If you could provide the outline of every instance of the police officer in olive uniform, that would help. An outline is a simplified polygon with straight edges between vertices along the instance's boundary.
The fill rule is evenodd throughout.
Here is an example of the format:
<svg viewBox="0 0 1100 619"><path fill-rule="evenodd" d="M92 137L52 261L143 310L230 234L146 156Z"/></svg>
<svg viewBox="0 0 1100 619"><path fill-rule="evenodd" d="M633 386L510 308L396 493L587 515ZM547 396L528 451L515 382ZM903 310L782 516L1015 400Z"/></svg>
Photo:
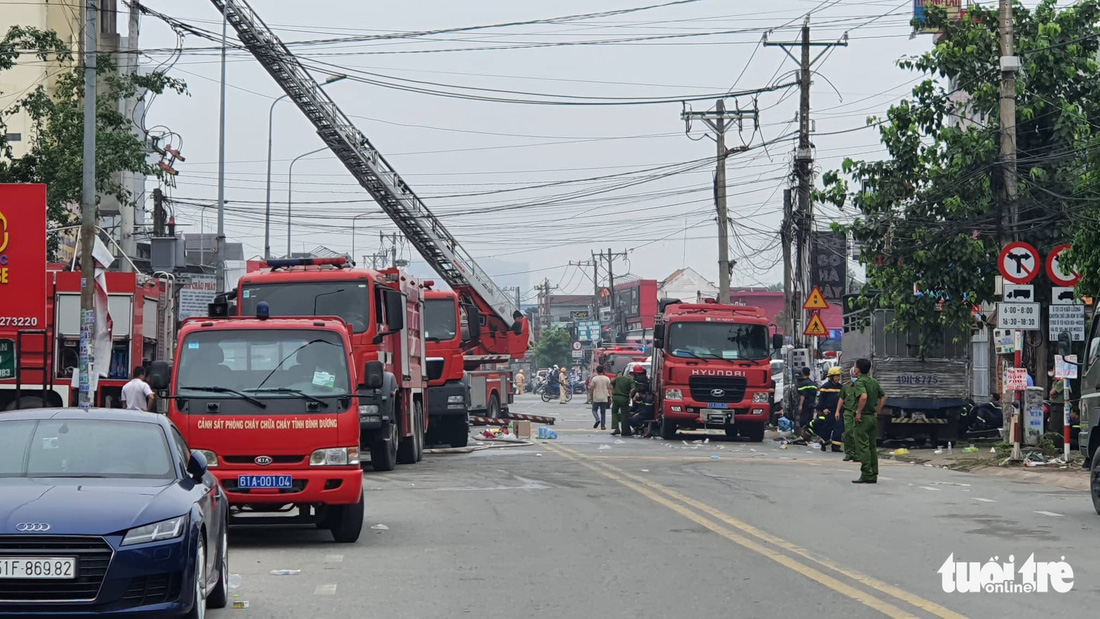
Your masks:
<svg viewBox="0 0 1100 619"><path fill-rule="evenodd" d="M855 435L855 409L859 399L855 395L856 369L853 363L848 380L843 381L835 415L835 421L840 431L842 445L845 456L842 461L852 461L859 462L859 455L857 449L857 441Z"/></svg>
<svg viewBox="0 0 1100 619"><path fill-rule="evenodd" d="M855 420L857 427L856 438L858 442L858 452L861 465L861 476L852 483L877 483L878 469L877 438L877 414L884 407L886 396L880 384L869 376L871 365L869 359L857 359L855 367L857 378L854 388L854 396L857 402L855 413Z"/></svg>

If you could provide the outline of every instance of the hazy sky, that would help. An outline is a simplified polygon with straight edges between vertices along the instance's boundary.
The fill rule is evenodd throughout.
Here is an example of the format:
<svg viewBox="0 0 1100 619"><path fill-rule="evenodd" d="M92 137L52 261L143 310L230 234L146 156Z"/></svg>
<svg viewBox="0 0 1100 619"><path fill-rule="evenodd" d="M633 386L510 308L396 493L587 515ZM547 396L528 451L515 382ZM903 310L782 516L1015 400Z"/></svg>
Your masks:
<svg viewBox="0 0 1100 619"><path fill-rule="evenodd" d="M772 40L794 40L808 10L815 40L836 40L849 31L849 46L833 49L818 65L811 97L818 173L836 167L844 156L878 156L877 131L857 127L908 93L917 76L896 68L895 60L928 49L930 35L909 36L912 0L702 0L691 3L606 17L425 36L290 45L309 66L352 76L326 89L460 241L503 284L523 283L530 298L530 285L546 277L563 292L590 292L592 281L568 264L602 248L630 252L615 270L660 279L687 265L716 281L717 239L712 190L714 145L697 122L688 137L677 99L792 81L797 65L779 48L759 45L765 29ZM660 4L659 0L562 0L543 4L500 0L379 2L373 0L253 1L262 18L287 42L508 23ZM777 233L794 142L783 137L796 132L797 89L759 95L760 127L729 133L728 145L748 144L755 148L729 159L728 186L736 286L781 281ZM262 254L267 111L281 90L249 54L232 50L228 63L227 162L228 236L245 244L247 256ZM146 125L164 125L182 136L185 157L173 196L184 201L213 204L217 194L218 57L210 42L189 34L170 73L189 82L190 97L162 96L153 103ZM351 217L357 215L356 255L376 251L379 231L395 229L327 149L294 166L294 251L324 245L340 252L352 249ZM286 248L287 167L291 159L323 145L304 116L286 100L275 109L272 247L280 255ZM149 6L201 28L220 32L221 17L212 3L148 0ZM151 50L145 64L155 67L176 44L176 36L163 22L147 17L142 20L141 48ZM465 95L534 99L540 104L503 103L440 96L365 83L363 79ZM198 232L201 206L176 204L175 219L183 231ZM635 100L667 97L674 102L649 105L568 106L547 102ZM835 209L818 208L819 226L839 216ZM727 100L727 106L753 107L751 96ZM206 208L206 231L214 232L215 208ZM696 110L714 107L711 99L690 104Z"/></svg>

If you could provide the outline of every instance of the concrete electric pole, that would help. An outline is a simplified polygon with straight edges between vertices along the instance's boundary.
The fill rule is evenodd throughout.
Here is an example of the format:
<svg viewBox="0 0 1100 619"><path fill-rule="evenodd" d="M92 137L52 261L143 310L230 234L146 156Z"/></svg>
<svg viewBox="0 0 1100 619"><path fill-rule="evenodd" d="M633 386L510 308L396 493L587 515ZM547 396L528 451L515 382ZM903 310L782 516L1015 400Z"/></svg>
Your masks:
<svg viewBox="0 0 1100 619"><path fill-rule="evenodd" d="M93 253L96 236L96 190L95 186L96 170L96 110L97 92L98 0L87 0L85 7L84 48L84 120L80 241L81 255L80 340L79 345L79 379L78 402L81 409L91 408L93 398L91 373L98 370L93 367L95 334L95 264Z"/></svg>

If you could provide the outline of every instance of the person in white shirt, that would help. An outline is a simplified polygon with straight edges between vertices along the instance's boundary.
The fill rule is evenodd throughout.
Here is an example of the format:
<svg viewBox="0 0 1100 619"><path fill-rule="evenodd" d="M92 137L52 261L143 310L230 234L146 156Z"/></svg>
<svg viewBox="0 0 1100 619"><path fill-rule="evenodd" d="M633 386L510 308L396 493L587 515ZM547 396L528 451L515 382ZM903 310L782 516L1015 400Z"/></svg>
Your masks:
<svg viewBox="0 0 1100 619"><path fill-rule="evenodd" d="M601 365L596 368L596 374L589 380L589 391L591 398L592 413L594 418L594 422L593 429L598 428L605 429L606 415L611 399L611 386L610 379L604 373L604 367Z"/></svg>
<svg viewBox="0 0 1100 619"><path fill-rule="evenodd" d="M121 393L123 402L127 410L151 411L155 397L151 388L145 380L146 372L145 368L141 366L136 366L133 372L133 378L122 389Z"/></svg>

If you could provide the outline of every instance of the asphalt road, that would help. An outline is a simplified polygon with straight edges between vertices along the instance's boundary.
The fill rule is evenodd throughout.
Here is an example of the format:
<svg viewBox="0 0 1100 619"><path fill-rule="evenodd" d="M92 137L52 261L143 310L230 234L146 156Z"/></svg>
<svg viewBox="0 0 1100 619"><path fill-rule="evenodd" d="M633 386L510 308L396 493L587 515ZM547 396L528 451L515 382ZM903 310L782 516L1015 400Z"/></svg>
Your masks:
<svg viewBox="0 0 1100 619"><path fill-rule="evenodd" d="M859 472L836 455L801 447L727 440L723 435L683 434L676 441L621 439L591 430L591 418L582 398L566 406L522 396L516 411L560 416L557 441L456 455L426 455L424 462L387 473L365 472L367 526L385 525L385 530L367 529L357 544L341 546L316 529L233 529L230 540L232 572L241 576L238 598L249 602L249 609L210 612L213 618L337 617L654 617L899 617L1088 616L1100 609L1100 522L1086 493L922 466L882 462L878 486L852 485ZM944 593L939 570L947 559L981 563L1014 555L1017 570L1033 552L1037 561L1063 561L1073 569L1074 585L1069 593ZM278 569L302 570L297 576L271 575Z"/></svg>

